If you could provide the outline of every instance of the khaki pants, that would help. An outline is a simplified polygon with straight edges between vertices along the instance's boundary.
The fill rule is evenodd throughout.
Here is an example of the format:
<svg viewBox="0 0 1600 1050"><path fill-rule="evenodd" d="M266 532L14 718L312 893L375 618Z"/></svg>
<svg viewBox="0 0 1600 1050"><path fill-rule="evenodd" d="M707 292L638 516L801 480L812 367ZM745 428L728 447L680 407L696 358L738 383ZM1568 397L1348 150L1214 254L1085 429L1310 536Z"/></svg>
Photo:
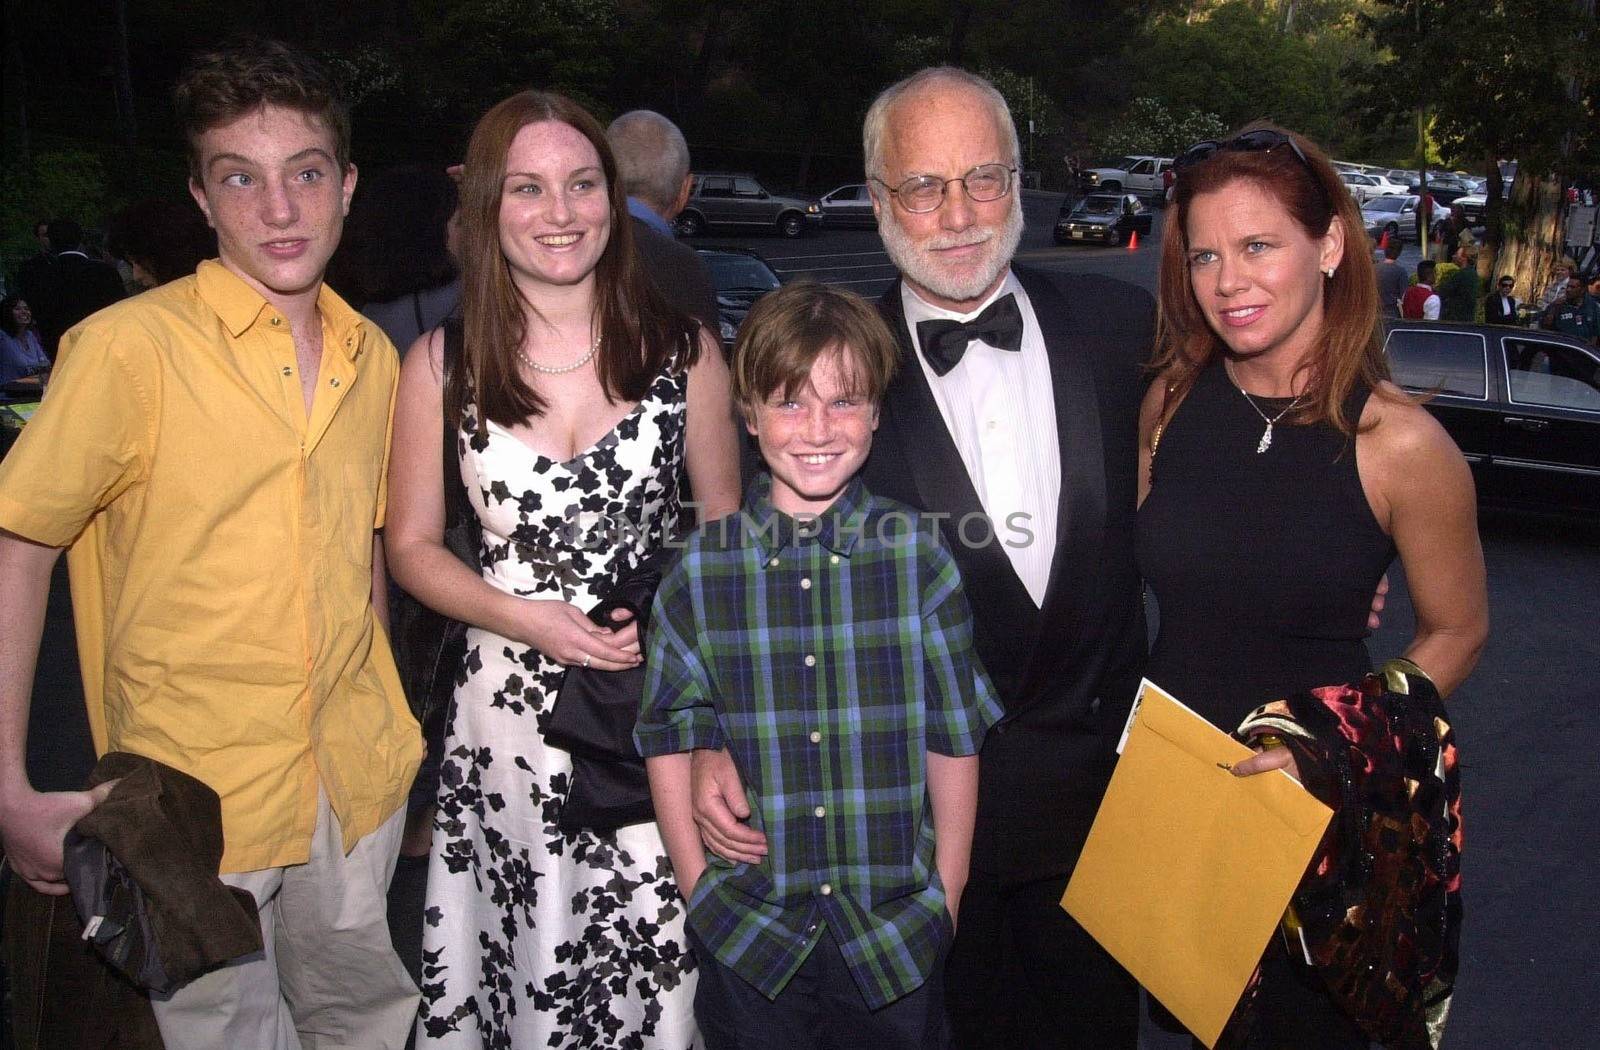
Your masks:
<svg viewBox="0 0 1600 1050"><path fill-rule="evenodd" d="M257 901L263 926L264 951L201 977L164 1000L153 999L154 1012L168 1050L401 1050L415 1019L419 996L394 950L386 920L386 894L395 866L404 819L403 806L377 830L359 841L348 856L343 855L339 821L319 791L317 826L306 864L222 876L224 883L249 890Z"/></svg>

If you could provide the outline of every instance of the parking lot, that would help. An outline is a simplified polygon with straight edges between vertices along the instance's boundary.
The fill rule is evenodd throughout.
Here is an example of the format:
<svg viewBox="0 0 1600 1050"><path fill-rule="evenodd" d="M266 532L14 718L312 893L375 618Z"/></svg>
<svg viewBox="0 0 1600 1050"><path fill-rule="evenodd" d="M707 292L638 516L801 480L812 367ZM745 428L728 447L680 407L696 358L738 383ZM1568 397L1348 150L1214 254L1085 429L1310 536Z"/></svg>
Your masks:
<svg viewBox="0 0 1600 1050"><path fill-rule="evenodd" d="M1600 726L1600 523L1490 510L1480 516L1491 598L1492 632L1476 672L1451 700L1462 756L1466 845L1462 968L1446 1046L1454 1050L1589 1047L1600 1029L1600 953L1594 946L1592 878L1600 844L1589 802L1600 795L1600 765L1592 757ZM795 240L767 237L705 237L691 243L738 245L763 255L785 281L808 276L876 297L894 277L874 231L823 231ZM1153 235L1137 249L1052 244L1050 233L1062 196L1029 192L1023 196L1027 228L1019 257L1046 268L1108 274L1154 291L1163 212L1156 210ZM1376 660L1400 654L1410 637L1411 614L1402 574L1396 569L1389 610L1371 645ZM1165 1035L1146 1025L1145 1050L1187 1050L1188 1039ZM1410 244L1400 260L1410 270L1420 256Z"/></svg>

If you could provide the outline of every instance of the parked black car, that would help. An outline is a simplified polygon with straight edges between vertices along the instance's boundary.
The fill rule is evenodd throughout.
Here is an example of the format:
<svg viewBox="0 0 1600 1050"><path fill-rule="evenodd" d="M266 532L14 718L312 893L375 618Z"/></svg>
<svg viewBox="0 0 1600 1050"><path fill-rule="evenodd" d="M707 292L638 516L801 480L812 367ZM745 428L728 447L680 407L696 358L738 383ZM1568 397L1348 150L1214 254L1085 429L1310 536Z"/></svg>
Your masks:
<svg viewBox="0 0 1600 1050"><path fill-rule="evenodd" d="M1474 193L1473 186L1452 176L1430 176L1428 182L1428 192L1438 204L1451 205L1457 198ZM1420 181L1414 181L1409 184L1409 193L1420 194Z"/></svg>
<svg viewBox="0 0 1600 1050"><path fill-rule="evenodd" d="M814 201L768 193L753 176L742 174L703 173L695 175L687 205L675 220L679 233L686 237L695 236L712 227L722 227L774 231L786 237L798 237L808 229L819 226L824 218L821 207Z"/></svg>
<svg viewBox="0 0 1600 1050"><path fill-rule="evenodd" d="M1387 321L1386 347L1396 383L1415 393L1433 395L1425 406L1444 425L1473 469L1480 502L1580 513L1589 518L1600 513L1600 352L1570 337L1535 329L1431 322Z"/></svg>
<svg viewBox="0 0 1600 1050"><path fill-rule="evenodd" d="M1150 236L1154 218L1135 194L1091 194L1078 200L1063 202L1054 230L1055 243L1089 242L1117 245L1125 243L1131 233L1136 231L1142 236Z"/></svg>
<svg viewBox="0 0 1600 1050"><path fill-rule="evenodd" d="M781 285L781 279L756 252L746 249L726 247L696 249L709 269L718 299L720 336L725 348L731 349L740 326L756 300Z"/></svg>

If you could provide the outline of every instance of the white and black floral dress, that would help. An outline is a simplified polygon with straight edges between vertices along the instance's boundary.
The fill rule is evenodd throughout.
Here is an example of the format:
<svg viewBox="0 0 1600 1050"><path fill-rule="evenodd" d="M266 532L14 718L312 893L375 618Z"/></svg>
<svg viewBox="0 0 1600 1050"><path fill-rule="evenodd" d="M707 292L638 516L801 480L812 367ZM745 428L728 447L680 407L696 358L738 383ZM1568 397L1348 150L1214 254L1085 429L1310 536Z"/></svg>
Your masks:
<svg viewBox="0 0 1600 1050"><path fill-rule="evenodd" d="M687 1050L698 1042L693 1018L694 963L683 936L683 910L655 823L626 827L613 835L565 834L556 827L572 768L569 753L547 746L540 732L560 685L562 668L530 648L487 631L472 628L447 730L425 913L418 1047L535 1050L540 1047ZM680 513L678 482L683 455L686 376L669 365L637 407L602 439L567 463L554 462L468 408L461 429L461 468L466 490L483 527L482 558L486 580L502 590L525 597L563 599L586 611L602 598L614 581L675 531Z"/></svg>

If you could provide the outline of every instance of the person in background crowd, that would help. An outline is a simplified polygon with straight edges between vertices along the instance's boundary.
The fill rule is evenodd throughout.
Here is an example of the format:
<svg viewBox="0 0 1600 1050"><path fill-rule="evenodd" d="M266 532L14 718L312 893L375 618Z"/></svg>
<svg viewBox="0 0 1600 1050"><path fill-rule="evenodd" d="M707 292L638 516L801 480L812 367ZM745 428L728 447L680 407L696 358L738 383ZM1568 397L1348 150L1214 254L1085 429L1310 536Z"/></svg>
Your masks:
<svg viewBox="0 0 1600 1050"><path fill-rule="evenodd" d="M415 1036L420 1047L690 1046L696 1038L692 1010L694 971L665 848L653 820L606 833L560 827L573 766L571 754L547 744L539 729L568 667L623 670L640 664L638 625L599 628L585 614L688 522L678 489L684 464L706 517L720 517L737 507L737 457L726 366L714 335L666 302L639 264L616 163L601 125L569 98L529 90L498 103L478 122L468 145L461 188L463 320L420 338L405 358L396 418L387 543L396 579L413 595L442 614L467 623L467 651L449 716L427 889L423 950L428 977ZM444 546L446 484L440 444L446 427L455 435L460 475L482 532L480 573L474 573Z"/></svg>
<svg viewBox="0 0 1600 1050"><path fill-rule="evenodd" d="M634 222L637 247L648 272L675 307L699 320L713 332L719 332L719 318L714 287L706 264L693 249L676 241L672 224L687 202L692 186L689 151L681 130L666 117L648 110L634 110L615 118L606 133L616 155L630 214Z"/></svg>
<svg viewBox="0 0 1600 1050"><path fill-rule="evenodd" d="M42 385L50 370L50 360L45 354L34 327L32 313L26 301L17 295L7 295L0 303L0 383L17 383Z"/></svg>
<svg viewBox="0 0 1600 1050"><path fill-rule="evenodd" d="M1539 302L1538 309L1541 314L1550 306L1566 296L1569 278L1573 276L1575 272L1574 268L1569 262L1561 261L1553 267L1551 280Z"/></svg>
<svg viewBox="0 0 1600 1050"><path fill-rule="evenodd" d="M58 344L64 332L83 319L124 297L125 291L122 279L114 266L90 258L82 248L82 228L72 219L60 218L50 221L48 235L53 255L52 264L40 271L37 285L23 293L33 307L39 330L40 340L47 354L54 360Z"/></svg>
<svg viewBox="0 0 1600 1050"><path fill-rule="evenodd" d="M1563 298L1553 303L1541 313L1539 324L1541 328L1573 336L1592 345L1600 346L1600 301L1588 294L1583 278L1574 275L1568 278Z"/></svg>
<svg viewBox="0 0 1600 1050"><path fill-rule="evenodd" d="M1391 237L1383 252L1383 259L1377 266L1377 284L1380 308L1385 317L1400 317L1400 303L1410 286L1410 278L1398 261L1403 249L1399 236Z"/></svg>
<svg viewBox="0 0 1600 1050"><path fill-rule="evenodd" d="M134 280L141 289L153 288L193 274L202 260L215 257L217 253L216 235L192 201L153 197L129 205L112 216L107 227L107 247L112 255L126 262L131 268Z"/></svg>
<svg viewBox="0 0 1600 1050"><path fill-rule="evenodd" d="M1438 320L1440 316L1441 302L1432 285L1437 266L1432 259L1423 259L1417 263L1417 282L1409 288L1401 299L1400 308L1401 317L1413 320Z"/></svg>
<svg viewBox="0 0 1600 1050"><path fill-rule="evenodd" d="M384 331L404 355L421 334L431 331L458 310L461 298L458 216L459 192L455 180L439 168L421 165L408 165L375 172L363 178L361 189L354 197L342 244L329 265L328 282Z"/></svg>
<svg viewBox="0 0 1600 1050"><path fill-rule="evenodd" d="M1460 452L1433 417L1388 380L1370 255L1353 247L1363 227L1358 209L1322 151L1302 136L1258 123L1220 142L1201 142L1184 154L1161 248L1159 324L1154 365L1159 370L1141 409L1137 563L1159 606L1159 630L1144 674L1216 726L1230 733L1258 705L1318 687L1356 682L1373 667L1366 647L1370 597L1398 551L1416 614L1416 633L1404 653L1448 696L1475 666L1487 633L1487 596L1472 477ZM1299 957L1274 936L1264 957L1247 1047L1266 1049L1367 1048L1368 1036ZM1234 767L1241 776L1293 765L1287 748L1275 748Z"/></svg>
<svg viewBox="0 0 1600 1050"><path fill-rule="evenodd" d="M944 66L921 71L881 92L864 120L863 147L880 233L901 278L878 303L901 347L900 366L884 397L882 420L862 477L869 491L927 512L944 512L943 535L961 573L973 614L976 648L1007 713L983 744L971 870L947 967L946 996L957 1046L1014 1050L1075 1046L1131 1050L1139 1038L1138 984L1058 905L1115 764L1115 745L1136 689L1145 654L1145 626L1132 546L1140 363L1151 342L1154 305L1143 290L1102 276L1055 274L1012 263L1023 228L1017 131L1004 98L982 77ZM736 819L749 812L736 767L721 751L695 751L695 816L712 851L729 860L759 864L766 848L763 834ZM988 530L957 524L982 518Z"/></svg>
<svg viewBox="0 0 1600 1050"><path fill-rule="evenodd" d="M1463 234L1457 242L1452 259L1458 268L1439 284L1437 291L1440 301L1439 319L1452 322L1465 323L1475 323L1480 297L1481 281L1477 272L1477 250L1470 238L1470 234Z"/></svg>
<svg viewBox="0 0 1600 1050"><path fill-rule="evenodd" d="M1518 325L1520 303L1513 295L1515 282L1513 277L1507 273L1498 279L1494 293L1489 296L1485 303L1485 319L1487 323L1499 325Z"/></svg>
<svg viewBox="0 0 1600 1050"><path fill-rule="evenodd" d="M34 224L33 235L39 250L20 264L13 275L10 290L26 298L37 292L43 271L48 268L53 261L55 253L51 252L48 236L48 220L41 219Z"/></svg>
<svg viewBox="0 0 1600 1050"><path fill-rule="evenodd" d="M134 751L200 779L219 795L224 835L223 881L251 893L259 907L265 950L202 976L152 1005L167 1050L296 1050L304 1044L402 1050L416 1012L417 992L392 946L385 913L407 792L422 750L380 625L385 591L377 529L383 526L387 432L399 367L391 344L321 283L355 185L348 120L326 73L309 58L273 41L249 40L195 57L179 80L174 100L189 148L190 192L218 234L219 254L194 274L117 305L66 334L49 395L0 466L0 587L11 613L0 633L0 834L8 862L33 891L63 894L62 835L104 792L34 793L24 767L29 694L52 566L69 543L76 626L96 750Z"/></svg>

